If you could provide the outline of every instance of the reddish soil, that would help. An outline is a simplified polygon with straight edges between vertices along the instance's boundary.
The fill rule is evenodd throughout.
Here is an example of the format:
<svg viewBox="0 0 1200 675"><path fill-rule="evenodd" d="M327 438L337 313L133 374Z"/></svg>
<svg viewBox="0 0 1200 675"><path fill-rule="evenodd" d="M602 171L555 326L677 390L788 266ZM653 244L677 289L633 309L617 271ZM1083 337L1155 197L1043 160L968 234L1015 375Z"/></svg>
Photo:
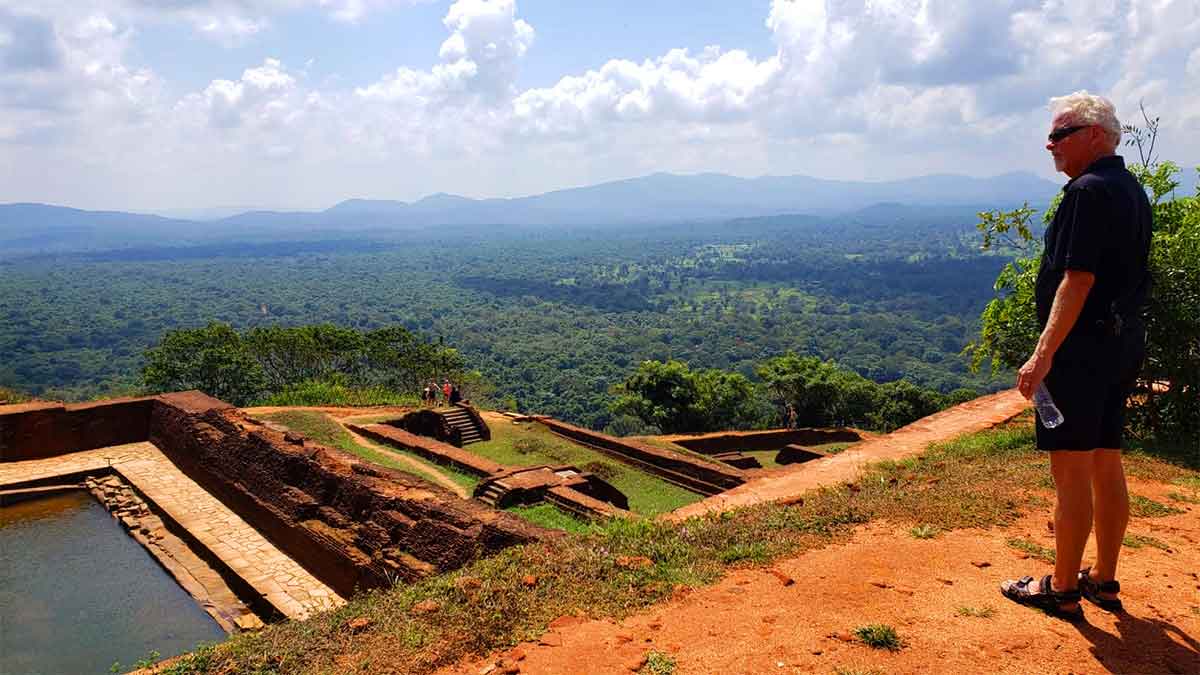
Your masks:
<svg viewBox="0 0 1200 675"><path fill-rule="evenodd" d="M460 664L446 673L478 674L504 655L524 673L629 673L651 649L667 653L677 661L679 673L829 673L838 670L889 673L1139 673L1200 673L1200 507L1191 506L1186 514L1132 520L1129 533L1153 536L1169 545L1171 552L1149 547L1124 549L1120 571L1127 614L1113 615L1085 602L1086 622L1075 625L1010 602L997 592L1001 579L1049 573L1051 567L1006 545L1008 537L1022 537L1053 548L1052 534L1047 530L1048 511L1031 513L1012 527L949 532L927 540L913 539L904 527L875 522L859 529L850 541L777 562L771 569L738 569L714 586L696 590L621 622L561 617L539 641L481 661ZM892 625L906 644L896 653L872 649L851 636L856 627L876 623ZM1131 491L1165 503L1172 486L1131 480ZM990 618L959 616L958 607L988 608L996 610Z"/></svg>

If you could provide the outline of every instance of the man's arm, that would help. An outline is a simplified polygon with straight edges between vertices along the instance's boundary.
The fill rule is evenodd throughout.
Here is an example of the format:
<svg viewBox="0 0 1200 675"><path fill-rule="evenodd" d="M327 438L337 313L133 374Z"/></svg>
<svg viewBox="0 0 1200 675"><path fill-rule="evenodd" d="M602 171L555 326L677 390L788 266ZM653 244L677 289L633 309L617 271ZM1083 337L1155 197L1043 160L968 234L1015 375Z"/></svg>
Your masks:
<svg viewBox="0 0 1200 675"><path fill-rule="evenodd" d="M1054 355L1075 324L1083 307L1095 280L1095 275L1089 272L1068 269L1056 292L1047 323L1042 332L1034 352L1027 362L1019 369L1017 387L1026 398L1031 398L1033 393L1050 369Z"/></svg>

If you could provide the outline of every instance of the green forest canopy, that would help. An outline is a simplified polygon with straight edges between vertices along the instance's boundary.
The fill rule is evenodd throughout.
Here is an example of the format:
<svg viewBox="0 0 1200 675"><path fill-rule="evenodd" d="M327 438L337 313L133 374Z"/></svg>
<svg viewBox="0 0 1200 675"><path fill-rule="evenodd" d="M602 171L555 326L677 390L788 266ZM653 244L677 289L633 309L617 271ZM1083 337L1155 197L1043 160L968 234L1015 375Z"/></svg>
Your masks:
<svg viewBox="0 0 1200 675"><path fill-rule="evenodd" d="M831 360L876 383L902 379L945 394L962 387L985 390L1008 385L1008 378L972 373L959 353L972 336L1004 258L979 252L973 209L923 211L899 206L832 219L795 216L634 228L581 228L556 232L465 228L363 241L330 240L252 249L239 245L106 251L0 262L0 384L44 396L77 399L137 391L147 351L172 330L202 328L216 320L239 332L326 323L364 333L401 326L424 343L453 348L464 366L495 384L495 401L602 429L613 421L614 388L646 361L680 360L697 369L715 368L757 381L756 367L788 352Z"/></svg>

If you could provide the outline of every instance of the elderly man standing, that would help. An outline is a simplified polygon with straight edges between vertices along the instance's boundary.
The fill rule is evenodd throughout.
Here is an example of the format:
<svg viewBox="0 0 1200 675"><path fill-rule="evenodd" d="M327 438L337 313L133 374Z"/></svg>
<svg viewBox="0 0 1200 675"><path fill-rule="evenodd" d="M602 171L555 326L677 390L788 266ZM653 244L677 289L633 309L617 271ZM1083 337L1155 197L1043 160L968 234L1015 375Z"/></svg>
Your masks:
<svg viewBox="0 0 1200 675"><path fill-rule="evenodd" d="M1046 148L1052 153L1056 169L1071 178L1048 230L1036 284L1036 305L1042 332L1033 354L1020 369L1016 386L1028 399L1043 382L1062 414L1062 423L1050 429L1039 414L1036 424L1037 448L1049 451L1057 498L1055 513L1056 562L1053 575L1007 581L1000 586L1004 595L1015 601L1041 608L1054 615L1073 620L1082 618L1081 596L1108 611L1122 610L1115 570L1129 515L1129 503L1121 457L1125 407L1144 357L1145 330L1140 316L1149 288L1148 261L1151 233L1151 209L1144 190L1115 153L1122 132L1113 105L1107 99L1082 91L1050 100L1053 119ZM1080 570L1084 549L1094 523L1097 553L1093 566Z"/></svg>

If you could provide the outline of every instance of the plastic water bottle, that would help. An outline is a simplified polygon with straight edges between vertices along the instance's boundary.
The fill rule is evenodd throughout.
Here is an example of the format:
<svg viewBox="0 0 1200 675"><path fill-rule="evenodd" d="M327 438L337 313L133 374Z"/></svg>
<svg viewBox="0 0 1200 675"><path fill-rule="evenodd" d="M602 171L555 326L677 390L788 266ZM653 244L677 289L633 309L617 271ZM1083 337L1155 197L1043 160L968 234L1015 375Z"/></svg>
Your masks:
<svg viewBox="0 0 1200 675"><path fill-rule="evenodd" d="M1033 401L1043 425L1047 428L1054 428L1060 425L1064 420L1063 416L1054 402L1044 382L1041 382L1035 391L1033 397Z"/></svg>

